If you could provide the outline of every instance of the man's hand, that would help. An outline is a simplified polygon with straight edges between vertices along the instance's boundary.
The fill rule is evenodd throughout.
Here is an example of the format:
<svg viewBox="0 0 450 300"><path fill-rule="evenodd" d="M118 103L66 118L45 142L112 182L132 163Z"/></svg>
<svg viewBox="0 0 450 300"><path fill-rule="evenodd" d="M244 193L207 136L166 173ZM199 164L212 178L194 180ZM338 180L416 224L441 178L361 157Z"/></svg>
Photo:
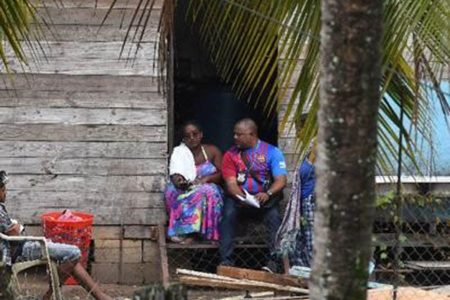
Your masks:
<svg viewBox="0 0 450 300"><path fill-rule="evenodd" d="M207 177L203 177L201 178L197 178L191 183L194 185L199 185L204 184L208 182L208 178Z"/></svg>
<svg viewBox="0 0 450 300"><path fill-rule="evenodd" d="M11 236L19 236L20 234L20 224L16 223L9 226L7 230L5 232L6 235Z"/></svg>
<svg viewBox="0 0 450 300"><path fill-rule="evenodd" d="M255 197L260 203L264 203L269 200L270 196L266 193L265 192L261 192L257 194L256 193Z"/></svg>

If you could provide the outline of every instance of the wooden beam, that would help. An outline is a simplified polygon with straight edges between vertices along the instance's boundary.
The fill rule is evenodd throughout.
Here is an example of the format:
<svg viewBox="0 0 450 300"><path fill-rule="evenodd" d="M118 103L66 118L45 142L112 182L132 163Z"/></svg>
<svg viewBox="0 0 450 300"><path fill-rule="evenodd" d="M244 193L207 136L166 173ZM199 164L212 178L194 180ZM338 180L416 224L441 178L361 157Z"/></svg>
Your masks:
<svg viewBox="0 0 450 300"><path fill-rule="evenodd" d="M165 142L166 136L166 128L162 126L126 125L75 125L53 124L2 124L2 131L0 131L0 140L15 141L55 141L59 142L64 141L75 142L79 141L106 142Z"/></svg>
<svg viewBox="0 0 450 300"><path fill-rule="evenodd" d="M166 161L165 157L155 158L136 159L122 158L75 158L55 157L51 158L47 157L17 157L13 158L9 157L4 158L0 156L0 165L6 170L14 170L15 173L34 175L71 175L80 176L84 175L89 176L143 176L164 175L167 167Z"/></svg>
<svg viewBox="0 0 450 300"><path fill-rule="evenodd" d="M161 271L162 281L165 288L169 285L170 277L169 272L169 268L167 254L166 241L165 226L159 224L158 229L158 240L160 255Z"/></svg>
<svg viewBox="0 0 450 300"><path fill-rule="evenodd" d="M405 266L415 270L449 270L450 268L450 261L405 261Z"/></svg>
<svg viewBox="0 0 450 300"><path fill-rule="evenodd" d="M166 120L165 109L136 109L94 108L43 108L21 107L20 108L0 107L0 122L8 124L53 124L76 125L128 125L161 126L165 124Z"/></svg>
<svg viewBox="0 0 450 300"><path fill-rule="evenodd" d="M241 290L258 291L272 290L293 292L305 294L309 292L307 290L295 287L285 286L253 281L232 279L231 281L227 281L219 279L207 278L183 275L179 277L179 281L187 285L213 287L233 289Z"/></svg>
<svg viewBox="0 0 450 300"><path fill-rule="evenodd" d="M13 159L37 157L44 159L45 158L56 160L61 159L87 158L134 159L150 159L166 158L167 147L165 143L159 142L79 142L47 141L0 141L0 158L6 158Z"/></svg>
<svg viewBox="0 0 450 300"><path fill-rule="evenodd" d="M310 292L306 289L298 287L281 285L246 279L238 279L226 276L223 276L215 274L183 269L177 269L177 274L181 275L180 278L184 277L186 284L198 285L207 286L226 287L235 289L258 290L272 290L293 292L305 294ZM227 286L223 285L227 284ZM196 280L201 279L203 280Z"/></svg>
<svg viewBox="0 0 450 300"><path fill-rule="evenodd" d="M17 90L64 91L80 92L81 87L83 92L94 91L101 92L106 91L109 93L114 91L117 92L125 91L142 92L158 92L158 84L155 84L156 78L145 76L130 76L124 77L120 76L100 75L94 75L76 76L60 74L54 75L36 74L35 75L18 74L0 74L0 89Z"/></svg>
<svg viewBox="0 0 450 300"><path fill-rule="evenodd" d="M239 279L245 279L259 281L263 282L276 284L280 285L295 286L306 288L309 286L306 280L301 278L287 275L276 274L272 274L267 272L255 270L240 268L225 266L219 266L217 269L217 274L219 275L226 276Z"/></svg>

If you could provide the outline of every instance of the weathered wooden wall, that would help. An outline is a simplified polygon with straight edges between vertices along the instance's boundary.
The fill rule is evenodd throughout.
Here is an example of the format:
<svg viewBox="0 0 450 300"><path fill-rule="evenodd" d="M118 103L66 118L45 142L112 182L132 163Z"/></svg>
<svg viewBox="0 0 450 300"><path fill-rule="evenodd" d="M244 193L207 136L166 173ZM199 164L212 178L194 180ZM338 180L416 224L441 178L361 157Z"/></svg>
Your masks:
<svg viewBox="0 0 450 300"><path fill-rule="evenodd" d="M4 74L0 74L0 166L10 174L7 204L12 215L26 224L39 225L42 212L68 208L94 213L96 255L93 272L101 281L135 283L158 280L158 273L138 272L139 266L147 268L152 260L151 269L157 270L157 260L150 258L157 249L148 239L148 227L165 221L166 216L162 197L167 165L167 100L158 91L154 55L160 4L153 13L140 50L132 60L119 59L120 48L138 0L120 0L101 29L100 24L112 0L45 0L46 7L38 11L51 24L49 29L44 28L44 39L41 43L45 53L26 51L30 56L30 65L24 68L11 56L10 64L13 82ZM137 44L131 43L132 55ZM119 260L118 252L127 257ZM120 241L122 237L134 239ZM34 232L40 233L34 225Z"/></svg>

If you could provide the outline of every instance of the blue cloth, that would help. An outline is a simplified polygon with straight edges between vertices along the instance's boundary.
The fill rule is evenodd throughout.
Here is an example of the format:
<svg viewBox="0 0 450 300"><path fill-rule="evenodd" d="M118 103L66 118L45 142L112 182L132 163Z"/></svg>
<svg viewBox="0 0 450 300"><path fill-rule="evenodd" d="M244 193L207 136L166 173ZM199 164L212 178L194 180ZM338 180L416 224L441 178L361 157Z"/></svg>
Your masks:
<svg viewBox="0 0 450 300"><path fill-rule="evenodd" d="M316 178L314 165L312 165L306 158L302 163L299 168L301 186L300 189L301 195L301 199L305 199L309 197L314 191Z"/></svg>
<svg viewBox="0 0 450 300"><path fill-rule="evenodd" d="M315 200L314 193L316 178L314 165L305 158L299 167L298 172L300 178L298 187L293 187L300 189L300 231L296 238L296 245L295 250L291 258L293 265L309 267L311 266L313 247L313 228L314 218Z"/></svg>
<svg viewBox="0 0 450 300"><path fill-rule="evenodd" d="M290 257L292 264L298 266L311 267L313 248L313 229L314 217L315 201L314 194L310 194L307 198L302 199L301 204L301 227L299 232L296 238L296 244L294 253Z"/></svg>
<svg viewBox="0 0 450 300"><path fill-rule="evenodd" d="M52 260L62 263L69 262L74 262L78 261L81 257L81 250L76 246L67 244L59 243L47 242L48 250L49 255ZM23 246L22 253L18 260L19 261L27 261L34 260L42 258L42 247L40 242L36 241L27 241Z"/></svg>

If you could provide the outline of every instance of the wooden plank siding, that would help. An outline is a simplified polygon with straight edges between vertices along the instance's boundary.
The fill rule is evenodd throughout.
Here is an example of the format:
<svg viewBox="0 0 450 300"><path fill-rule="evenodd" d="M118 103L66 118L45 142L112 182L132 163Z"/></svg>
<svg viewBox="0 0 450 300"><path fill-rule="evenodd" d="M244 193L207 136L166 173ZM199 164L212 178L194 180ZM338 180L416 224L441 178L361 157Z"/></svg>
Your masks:
<svg viewBox="0 0 450 300"><path fill-rule="evenodd" d="M20 65L9 49L7 52L13 73L11 77L0 73L0 166L10 173L8 207L14 217L30 225L40 224L40 215L48 211L68 208L93 213L95 225L156 225L165 222L166 215L162 196L167 170L167 100L159 91L154 53L156 45L160 3L150 20L150 25L138 52L134 55L137 43L128 44L123 59L119 59L120 50L137 0L120 0L102 28L100 24L113 0L88 1L82 0L66 0L60 1L46 0L38 12L51 24L49 28L44 27L42 44L45 54L38 51L24 50L29 55L34 54L27 67ZM134 56L126 60L129 51Z"/></svg>

